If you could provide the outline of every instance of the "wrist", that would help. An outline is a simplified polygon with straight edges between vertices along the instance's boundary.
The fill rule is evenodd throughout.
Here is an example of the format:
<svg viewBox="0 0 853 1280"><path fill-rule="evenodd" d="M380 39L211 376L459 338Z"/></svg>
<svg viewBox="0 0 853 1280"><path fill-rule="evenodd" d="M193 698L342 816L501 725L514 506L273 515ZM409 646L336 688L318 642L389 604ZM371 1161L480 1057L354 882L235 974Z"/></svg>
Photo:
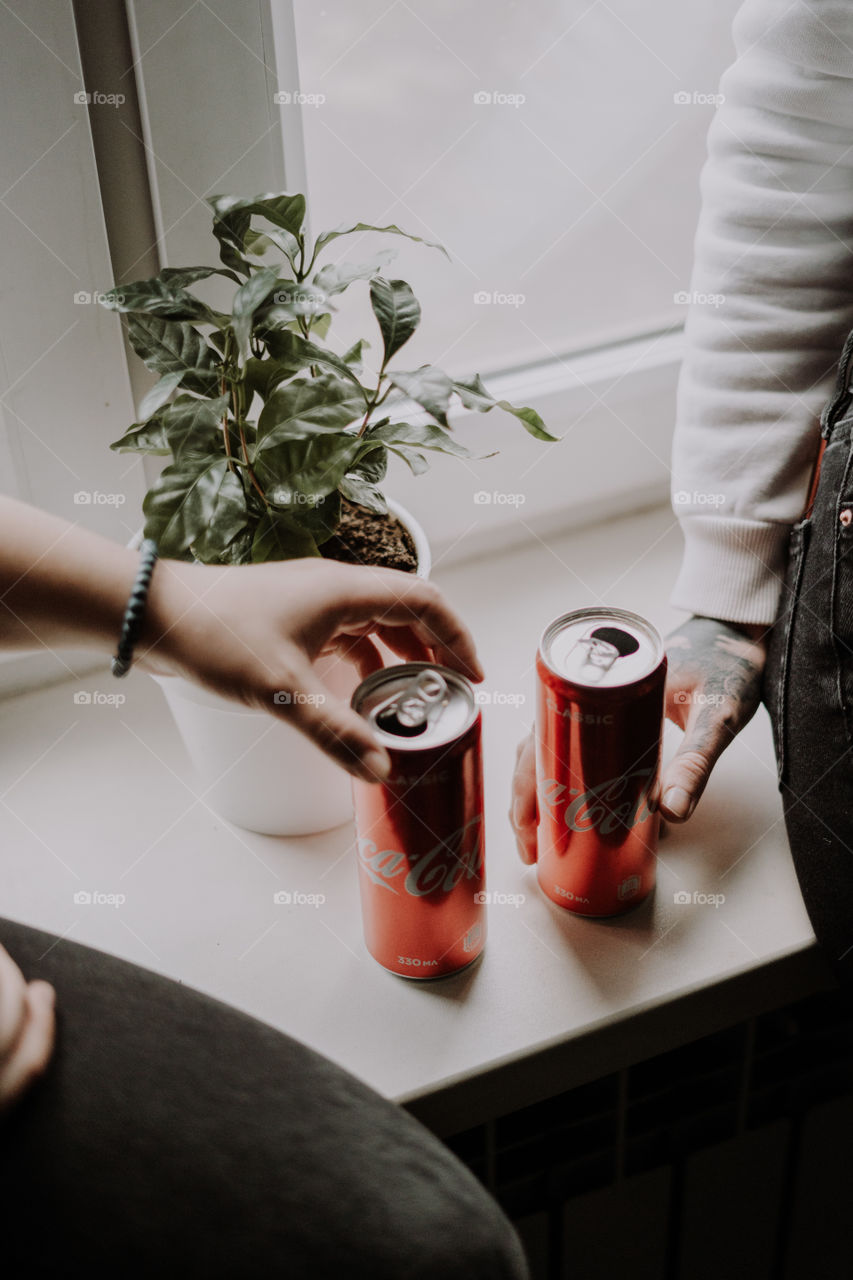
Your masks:
<svg viewBox="0 0 853 1280"><path fill-rule="evenodd" d="M737 632L754 642L762 642L767 640L772 624L755 624L716 618L708 618L703 615L694 615L695 618L721 625Z"/></svg>
<svg viewBox="0 0 853 1280"><path fill-rule="evenodd" d="M149 587L145 613L136 648L136 660L149 670L163 671L180 665L181 645L193 602L199 593L191 588L191 579L196 567L183 562L167 559L157 559Z"/></svg>
<svg viewBox="0 0 853 1280"><path fill-rule="evenodd" d="M766 624L756 624L736 622L728 622L726 625L743 635L751 641L755 643L765 642L769 635L770 629L770 625Z"/></svg>

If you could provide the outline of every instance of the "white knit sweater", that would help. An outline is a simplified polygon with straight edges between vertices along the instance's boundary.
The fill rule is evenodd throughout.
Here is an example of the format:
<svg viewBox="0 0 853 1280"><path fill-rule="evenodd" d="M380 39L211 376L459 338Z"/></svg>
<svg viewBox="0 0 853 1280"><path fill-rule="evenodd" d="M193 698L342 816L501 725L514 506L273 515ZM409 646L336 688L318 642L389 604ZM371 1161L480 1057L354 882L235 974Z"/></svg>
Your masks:
<svg viewBox="0 0 853 1280"><path fill-rule="evenodd" d="M673 452L673 501L685 538L685 555L670 602L691 612L740 622L769 623L776 614L785 567L789 529L802 513L819 438L818 417L833 385L838 354L853 320L853 0L746 0L734 21L736 60L720 81L724 100L713 118L701 182L702 210L698 227Z"/></svg>

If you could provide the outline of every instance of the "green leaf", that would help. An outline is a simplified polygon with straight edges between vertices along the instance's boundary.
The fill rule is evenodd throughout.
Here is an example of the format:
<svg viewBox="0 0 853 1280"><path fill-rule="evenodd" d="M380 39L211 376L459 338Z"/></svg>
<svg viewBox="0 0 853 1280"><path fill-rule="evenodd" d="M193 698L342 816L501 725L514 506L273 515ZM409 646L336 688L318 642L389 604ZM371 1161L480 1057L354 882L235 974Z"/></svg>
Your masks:
<svg viewBox="0 0 853 1280"><path fill-rule="evenodd" d="M323 432L338 432L354 420L364 409L363 397L350 384L332 374L311 379L296 379L275 391L269 398L258 420L258 451L272 447L285 440L301 438Z"/></svg>
<svg viewBox="0 0 853 1280"><path fill-rule="evenodd" d="M295 282L282 280L269 303L258 310L255 326L273 354L275 354L266 333L283 329L299 317L309 317L316 324L314 317L319 318L328 304L326 296L322 291L316 288L297 285Z"/></svg>
<svg viewBox="0 0 853 1280"><path fill-rule="evenodd" d="M207 201L214 213L213 231L220 244L220 257L224 264L248 275L251 267L245 262L246 242L252 216L261 216L284 232L281 242L290 257L298 253L301 230L305 215L305 199L301 194L270 193L248 198L225 195L211 196Z"/></svg>
<svg viewBox="0 0 853 1280"><path fill-rule="evenodd" d="M251 559L256 563L314 556L320 554L314 539L308 530L298 525L289 514L269 510L261 518L257 526L252 544Z"/></svg>
<svg viewBox="0 0 853 1280"><path fill-rule="evenodd" d="M204 400L185 395L181 395L163 411L161 422L176 463L191 458L205 457L220 450L224 453L224 443L222 421L228 407L229 397L224 395L214 400Z"/></svg>
<svg viewBox="0 0 853 1280"><path fill-rule="evenodd" d="M426 472L429 468L429 464L424 455L403 445L396 444L388 446L388 450L398 456L406 462L413 474L417 476Z"/></svg>
<svg viewBox="0 0 853 1280"><path fill-rule="evenodd" d="M244 372L245 383L250 392L259 395L263 400L267 400L277 386L298 372L288 360L279 361L271 358L259 358L251 357L246 362Z"/></svg>
<svg viewBox="0 0 853 1280"><path fill-rule="evenodd" d="M291 266L295 270L299 248L298 241L286 231L274 231L268 229L264 232L259 232L249 229L246 233L244 239L246 253L254 257L261 256L274 246L280 249L286 256Z"/></svg>
<svg viewBox="0 0 853 1280"><path fill-rule="evenodd" d="M448 426L446 414L453 388L453 384L448 375L434 366L425 365L412 372L395 372L388 375L392 384L421 406L444 427Z"/></svg>
<svg viewBox="0 0 853 1280"><path fill-rule="evenodd" d="M370 347L370 343L364 339L359 339L346 351L342 357L343 361L351 367L355 373L361 373L363 366L363 350Z"/></svg>
<svg viewBox="0 0 853 1280"><path fill-rule="evenodd" d="M312 315L309 319L309 330L316 338L325 339L331 324L332 316L329 312L321 312L320 314Z"/></svg>
<svg viewBox="0 0 853 1280"><path fill-rule="evenodd" d="M192 325L145 314L129 314L128 319L128 337L134 349L148 367L162 374L182 371L181 384L189 390L204 395L215 395L219 388L219 357Z"/></svg>
<svg viewBox="0 0 853 1280"><path fill-rule="evenodd" d="M303 194L267 193L248 198L226 197L212 197L209 202L218 201L218 209L222 209L225 202L228 209L242 208L252 215L262 216L276 227L287 232L295 239L300 235L305 217L306 203Z"/></svg>
<svg viewBox="0 0 853 1280"><path fill-rule="evenodd" d="M180 288L184 288L189 284L208 278L213 275L222 275L239 284L239 278L234 272L218 267L201 266L186 268L162 268L158 277L166 284Z"/></svg>
<svg viewBox="0 0 853 1280"><path fill-rule="evenodd" d="M459 380L453 382L453 387L465 408L480 412L486 412L495 406L496 402L483 384L479 374L474 374L471 380L467 382Z"/></svg>
<svg viewBox="0 0 853 1280"><path fill-rule="evenodd" d="M152 416L148 421L131 426L123 436L109 446L111 450L121 453L130 452L145 453L155 455L167 455L171 452L160 415Z"/></svg>
<svg viewBox="0 0 853 1280"><path fill-rule="evenodd" d="M241 562L232 558L236 550L245 559L250 555L251 535L246 523L247 517L246 503L242 484L237 474L227 471L224 476L217 512L209 525L192 543L190 549L195 558L206 564L216 564Z"/></svg>
<svg viewBox="0 0 853 1280"><path fill-rule="evenodd" d="M341 495L338 488L326 494L314 498L309 502L304 501L285 509L298 525L309 532L318 546L322 545L337 529L340 521L341 503ZM278 512L281 507L274 507Z"/></svg>
<svg viewBox="0 0 853 1280"><path fill-rule="evenodd" d="M366 407L368 400L368 394L362 387L354 371L344 360L325 348L317 346L301 336L290 331L283 331L277 335L275 359L249 359L246 364L246 376L253 389L266 400L277 386L287 378L310 366L323 365L333 368L354 386Z"/></svg>
<svg viewBox="0 0 853 1280"><path fill-rule="evenodd" d="M474 456L466 447L460 444L444 429L431 423L389 423L368 428L365 437L374 440L380 440L387 444L411 446L448 453L458 457L469 458Z"/></svg>
<svg viewBox="0 0 853 1280"><path fill-rule="evenodd" d="M216 552L213 547L208 548L207 543L201 543L199 549L206 554L196 556L206 563L226 564L230 565L251 563L251 552L254 529L248 524L222 549ZM192 549L196 552L196 543Z"/></svg>
<svg viewBox="0 0 853 1280"><path fill-rule="evenodd" d="M356 475L350 474L343 477L340 483L340 491L347 500L379 514L387 513L388 507L380 491L376 486Z"/></svg>
<svg viewBox="0 0 853 1280"><path fill-rule="evenodd" d="M406 231L393 224L380 227L373 225L360 222L350 225L344 224L327 232L322 233L317 237L308 270L310 270L319 254L329 243L342 236L360 232L376 231L381 233L401 235L411 240L439 250L450 260L447 251L441 244L427 240Z"/></svg>
<svg viewBox="0 0 853 1280"><path fill-rule="evenodd" d="M549 442L558 442L560 438L553 435L549 432L539 414L530 407L518 407L505 400L498 400L497 406L519 419L529 434L538 439Z"/></svg>
<svg viewBox="0 0 853 1280"><path fill-rule="evenodd" d="M505 400L495 400L484 386L478 373L469 381L453 381L453 388L466 408L480 412L489 412L493 407L498 407L518 418L530 435L543 441L556 442L560 439L548 432L542 419L536 411L528 407L518 407Z"/></svg>
<svg viewBox="0 0 853 1280"><path fill-rule="evenodd" d="M265 449L262 442L255 451L253 462L255 473L264 486L268 501L277 506L299 506L310 504L335 490L343 477L352 467L362 442L351 433L335 432L303 439L287 439Z"/></svg>
<svg viewBox="0 0 853 1280"><path fill-rule="evenodd" d="M387 451L383 444L376 445L371 442L363 442L363 446L352 469L359 477L373 484L377 483L384 479L387 472Z"/></svg>
<svg viewBox="0 0 853 1280"><path fill-rule="evenodd" d="M253 256L263 256L269 249L273 247L273 242L267 234L249 229L246 232L243 239L245 251Z"/></svg>
<svg viewBox="0 0 853 1280"><path fill-rule="evenodd" d="M246 507L246 495L239 475L233 471L225 471L215 509L208 525L197 538L193 538L190 551L203 564L233 563L229 550L233 547L234 541L242 540L241 556L248 556L246 537L248 533L246 522L248 514Z"/></svg>
<svg viewBox="0 0 853 1280"><path fill-rule="evenodd" d="M212 455L206 463L195 457L167 466L146 496L142 507L146 517L144 536L157 542L160 555L166 558L184 558L193 544L206 545L206 539L212 539L224 547L239 533L246 521L246 500L239 477L229 470L225 455Z"/></svg>
<svg viewBox="0 0 853 1280"><path fill-rule="evenodd" d="M251 216L244 208L223 209L221 213L217 212L217 207L213 200L207 201L214 209L213 233L220 245L220 259L226 266L246 276L250 276L251 268L245 257L246 248L245 243L250 227ZM231 197L221 197L220 200L227 201Z"/></svg>
<svg viewBox="0 0 853 1280"><path fill-rule="evenodd" d="M180 382L183 375L182 370L176 370L163 376L145 395L139 406L139 415L142 420L146 420L158 410L169 398Z"/></svg>
<svg viewBox="0 0 853 1280"><path fill-rule="evenodd" d="M389 264L396 256L396 249L383 249L376 254L374 258L365 263L357 264L344 262L326 264L313 278L313 284L330 296L342 292L354 281L371 278L380 272L381 268Z"/></svg>
<svg viewBox="0 0 853 1280"><path fill-rule="evenodd" d="M185 284L216 274L226 274L235 279L232 272L224 272L218 268L199 267L195 268L166 268L155 277L118 286L99 296L98 301L108 309L123 313L148 313L175 320L192 320L217 324L221 317L205 304L186 291Z"/></svg>
<svg viewBox="0 0 853 1280"><path fill-rule="evenodd" d="M264 268L254 273L236 292L232 305L232 326L238 346L239 359L242 364L248 353L253 319L256 311L273 291L279 280L277 268Z"/></svg>
<svg viewBox="0 0 853 1280"><path fill-rule="evenodd" d="M387 280L383 277L375 277L370 283L370 294L371 304L383 336L384 354L383 367L414 333L419 323L421 312L420 307L409 285L403 280Z"/></svg>

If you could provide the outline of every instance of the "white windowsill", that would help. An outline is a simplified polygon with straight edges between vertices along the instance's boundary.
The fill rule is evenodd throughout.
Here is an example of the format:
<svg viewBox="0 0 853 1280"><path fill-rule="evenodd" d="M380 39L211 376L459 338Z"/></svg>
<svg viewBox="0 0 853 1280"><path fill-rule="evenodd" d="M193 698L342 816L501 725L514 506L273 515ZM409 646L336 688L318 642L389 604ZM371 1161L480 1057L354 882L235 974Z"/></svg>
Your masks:
<svg viewBox="0 0 853 1280"><path fill-rule="evenodd" d="M390 976L363 949L351 826L309 839L281 840L238 831L197 801L188 761L159 689L139 672L118 686L107 673L23 695L0 704L0 824L5 859L0 912L138 962L212 994L306 1041L446 1133L520 1106L826 984L787 850L766 713L762 709L720 762L695 818L661 842L657 893L634 912L604 923L575 918L546 901L517 857L506 815L515 747L532 717L533 661L541 628L557 613L599 601L643 612L665 633L684 618L666 603L680 554L681 536L668 506L540 542L536 538L501 555L440 568L434 577L463 610L479 641L490 688L526 694L525 705L485 707L488 881L493 892L526 895L522 907L491 906L485 958L468 973L426 986ZM128 698L121 708L74 704L74 689L118 691ZM322 908L274 905L279 888L326 895ZM122 907L74 905L78 888L127 895ZM722 906L674 904L678 889L727 896ZM679 734L668 727L666 755L672 754Z"/></svg>

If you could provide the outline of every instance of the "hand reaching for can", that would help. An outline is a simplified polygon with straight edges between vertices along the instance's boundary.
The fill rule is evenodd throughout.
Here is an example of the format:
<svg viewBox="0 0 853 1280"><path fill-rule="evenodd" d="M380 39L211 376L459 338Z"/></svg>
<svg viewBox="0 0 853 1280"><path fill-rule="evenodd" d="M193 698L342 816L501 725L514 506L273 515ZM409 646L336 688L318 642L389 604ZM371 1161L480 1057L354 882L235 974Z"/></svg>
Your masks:
<svg viewBox="0 0 853 1280"><path fill-rule="evenodd" d="M379 781L389 769L389 757L364 720L327 690L313 666L316 659L333 653L351 660L365 677L384 663L373 639L379 639L403 661L438 661L476 681L484 679L473 640L465 624L434 584L398 570L341 564L330 560L308 558L260 565L220 567L159 560L152 579L144 629L137 649L138 665L158 674L180 674L215 692L286 719L350 772L369 781Z"/></svg>
<svg viewBox="0 0 853 1280"><path fill-rule="evenodd" d="M677 751L665 768L662 776L660 809L663 817L672 822L683 822L691 816L721 753L753 716L760 703L761 679L766 657L768 626L743 624L693 616L666 639L668 670L666 685L666 716L685 732Z"/></svg>

